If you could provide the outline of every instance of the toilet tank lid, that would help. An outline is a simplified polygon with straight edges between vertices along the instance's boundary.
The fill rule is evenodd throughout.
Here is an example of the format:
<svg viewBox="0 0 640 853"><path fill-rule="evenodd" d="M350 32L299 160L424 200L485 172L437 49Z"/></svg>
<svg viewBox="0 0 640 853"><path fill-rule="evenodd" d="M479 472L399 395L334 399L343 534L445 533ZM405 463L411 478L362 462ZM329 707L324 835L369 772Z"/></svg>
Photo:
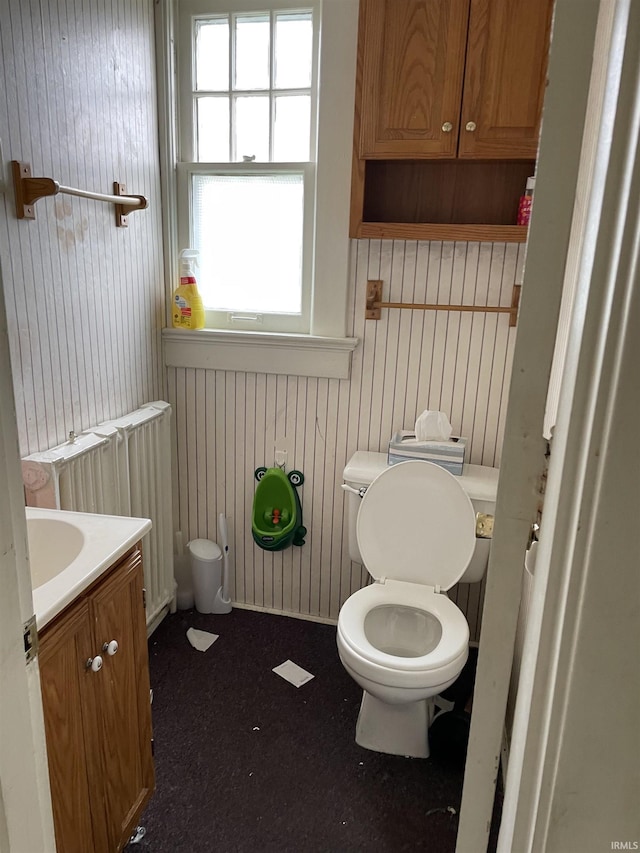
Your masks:
<svg viewBox="0 0 640 853"><path fill-rule="evenodd" d="M496 498L499 473L499 468L470 464L464 464L463 474L456 478L471 500L495 502ZM388 465L386 453L366 451L357 451L348 461L343 472L344 482L362 485L369 485Z"/></svg>
<svg viewBox="0 0 640 853"><path fill-rule="evenodd" d="M458 480L471 500L495 502L497 493L499 473L499 469L491 467L471 464L465 464L463 470L463 474L457 477Z"/></svg>
<svg viewBox="0 0 640 853"><path fill-rule="evenodd" d="M366 451L357 451L349 460L346 465L343 472L344 481L350 483L355 483L363 485L370 485L373 480L384 470L388 467L387 456L385 453Z"/></svg>

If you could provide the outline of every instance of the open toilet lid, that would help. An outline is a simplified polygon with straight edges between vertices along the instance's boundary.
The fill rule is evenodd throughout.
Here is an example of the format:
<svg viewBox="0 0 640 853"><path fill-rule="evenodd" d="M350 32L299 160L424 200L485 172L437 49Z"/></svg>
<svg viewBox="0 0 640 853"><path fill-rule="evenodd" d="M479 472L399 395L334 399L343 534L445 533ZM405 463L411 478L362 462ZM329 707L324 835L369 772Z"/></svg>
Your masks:
<svg viewBox="0 0 640 853"><path fill-rule="evenodd" d="M436 586L448 590L460 579L470 562L475 546L475 513L469 498L454 476L442 468L429 462L415 460L392 465L377 476L367 490L360 505L356 527L357 540L365 566L374 579L384 578Z"/></svg>

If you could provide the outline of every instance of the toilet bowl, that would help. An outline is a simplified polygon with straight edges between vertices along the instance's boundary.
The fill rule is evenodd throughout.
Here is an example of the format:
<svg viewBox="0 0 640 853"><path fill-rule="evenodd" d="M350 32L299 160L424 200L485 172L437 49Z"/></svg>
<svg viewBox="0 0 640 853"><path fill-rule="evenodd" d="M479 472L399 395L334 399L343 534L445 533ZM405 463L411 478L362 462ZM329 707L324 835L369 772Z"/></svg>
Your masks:
<svg viewBox="0 0 640 853"><path fill-rule="evenodd" d="M340 609L336 641L343 666L364 691L356 732L357 744L376 751L415 757L429 757L428 727L434 715L434 698L456 680L468 657L469 630L465 616L445 593L462 578L475 553L475 512L469 497L455 477L440 467L425 461L408 461L384 469L364 492L357 515L356 532L359 553L374 582L351 595Z"/></svg>

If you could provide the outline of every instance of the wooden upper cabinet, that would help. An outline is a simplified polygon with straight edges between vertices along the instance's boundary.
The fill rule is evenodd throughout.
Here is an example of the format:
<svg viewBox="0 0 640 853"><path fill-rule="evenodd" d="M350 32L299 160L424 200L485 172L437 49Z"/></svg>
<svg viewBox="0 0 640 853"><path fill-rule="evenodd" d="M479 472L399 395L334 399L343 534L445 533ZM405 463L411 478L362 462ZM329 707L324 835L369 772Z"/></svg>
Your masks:
<svg viewBox="0 0 640 853"><path fill-rule="evenodd" d="M549 40L553 2L549 0L471 0L470 9L466 66L463 91L458 154L460 158L536 158L540 119L545 87L547 48Z"/></svg>
<svg viewBox="0 0 640 853"><path fill-rule="evenodd" d="M456 152L470 0L361 0L358 60L362 90L358 105L361 111L359 158L454 157Z"/></svg>

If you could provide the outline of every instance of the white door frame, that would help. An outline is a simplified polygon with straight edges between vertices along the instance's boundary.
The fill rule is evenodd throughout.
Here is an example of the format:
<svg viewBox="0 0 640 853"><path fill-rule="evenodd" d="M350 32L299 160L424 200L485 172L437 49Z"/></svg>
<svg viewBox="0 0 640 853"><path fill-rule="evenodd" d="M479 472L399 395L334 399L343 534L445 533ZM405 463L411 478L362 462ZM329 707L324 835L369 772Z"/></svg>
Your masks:
<svg viewBox="0 0 640 853"><path fill-rule="evenodd" d="M550 82L545 103L536 189L508 408L493 542L484 609L473 714L456 853L477 853L486 849L495 790L518 611L524 551L536 512L545 445L542 436L548 383L564 276L578 276L572 334L566 356L559 419L554 437L536 567L533 601L521 673L499 846L504 853L546 850L554 804L553 783L557 769L562 727L550 721L566 701L566 685L572 673L572 630L580 623L583 601L575 580L569 622L565 621L572 570L579 577L584 570L585 545L579 547L579 513L590 512L597 495L593 451L604 452L611 437L610 411L630 405L618 391L616 358L604 359L605 338L611 347L628 320L628 310L620 307L614 323L602 308L632 284L607 279L608 249L620 235L614 229L630 198L637 218L637 193L615 173L597 175L608 162L606 147L619 130L628 134L628 114L635 116L637 82L630 75L628 97L610 108L593 94L592 79L603 84L603 69L615 67L621 44L606 42L615 18L623 35L632 0L556 0L549 73ZM601 277L589 276L594 244L601 244ZM609 186L607 210L591 215L603 192L602 180ZM583 131L590 118L595 134L582 145ZM551 564L555 575L547 596L544 589ZM593 406L596 399L607 406L605 416ZM637 4L630 32L639 25ZM607 50L604 60L594 52L594 46ZM631 231L625 251L631 251L635 231ZM571 236L572 219L581 231ZM549 678L560 671L566 681ZM631 404L638 406L637 387ZM578 555L577 565L567 558Z"/></svg>
<svg viewBox="0 0 640 853"><path fill-rule="evenodd" d="M2 587L0 594L0 771L0 850L5 853L53 853L55 846L37 658L27 665L25 659L22 625L34 614L27 553L26 528L16 420L1 269L0 271L0 575Z"/></svg>
<svg viewBox="0 0 640 853"><path fill-rule="evenodd" d="M536 567L536 575L522 664L498 851L563 853L568 850L599 851L623 845L636 850L640 844L640 735L638 731L640 676L635 658L640 647L640 551L636 531L640 508L640 457L636 440L640 406L640 11L638 0L602 0L598 28L597 72L593 80L597 96L593 105L598 121L590 143L593 160L581 226L583 234L559 403Z"/></svg>

